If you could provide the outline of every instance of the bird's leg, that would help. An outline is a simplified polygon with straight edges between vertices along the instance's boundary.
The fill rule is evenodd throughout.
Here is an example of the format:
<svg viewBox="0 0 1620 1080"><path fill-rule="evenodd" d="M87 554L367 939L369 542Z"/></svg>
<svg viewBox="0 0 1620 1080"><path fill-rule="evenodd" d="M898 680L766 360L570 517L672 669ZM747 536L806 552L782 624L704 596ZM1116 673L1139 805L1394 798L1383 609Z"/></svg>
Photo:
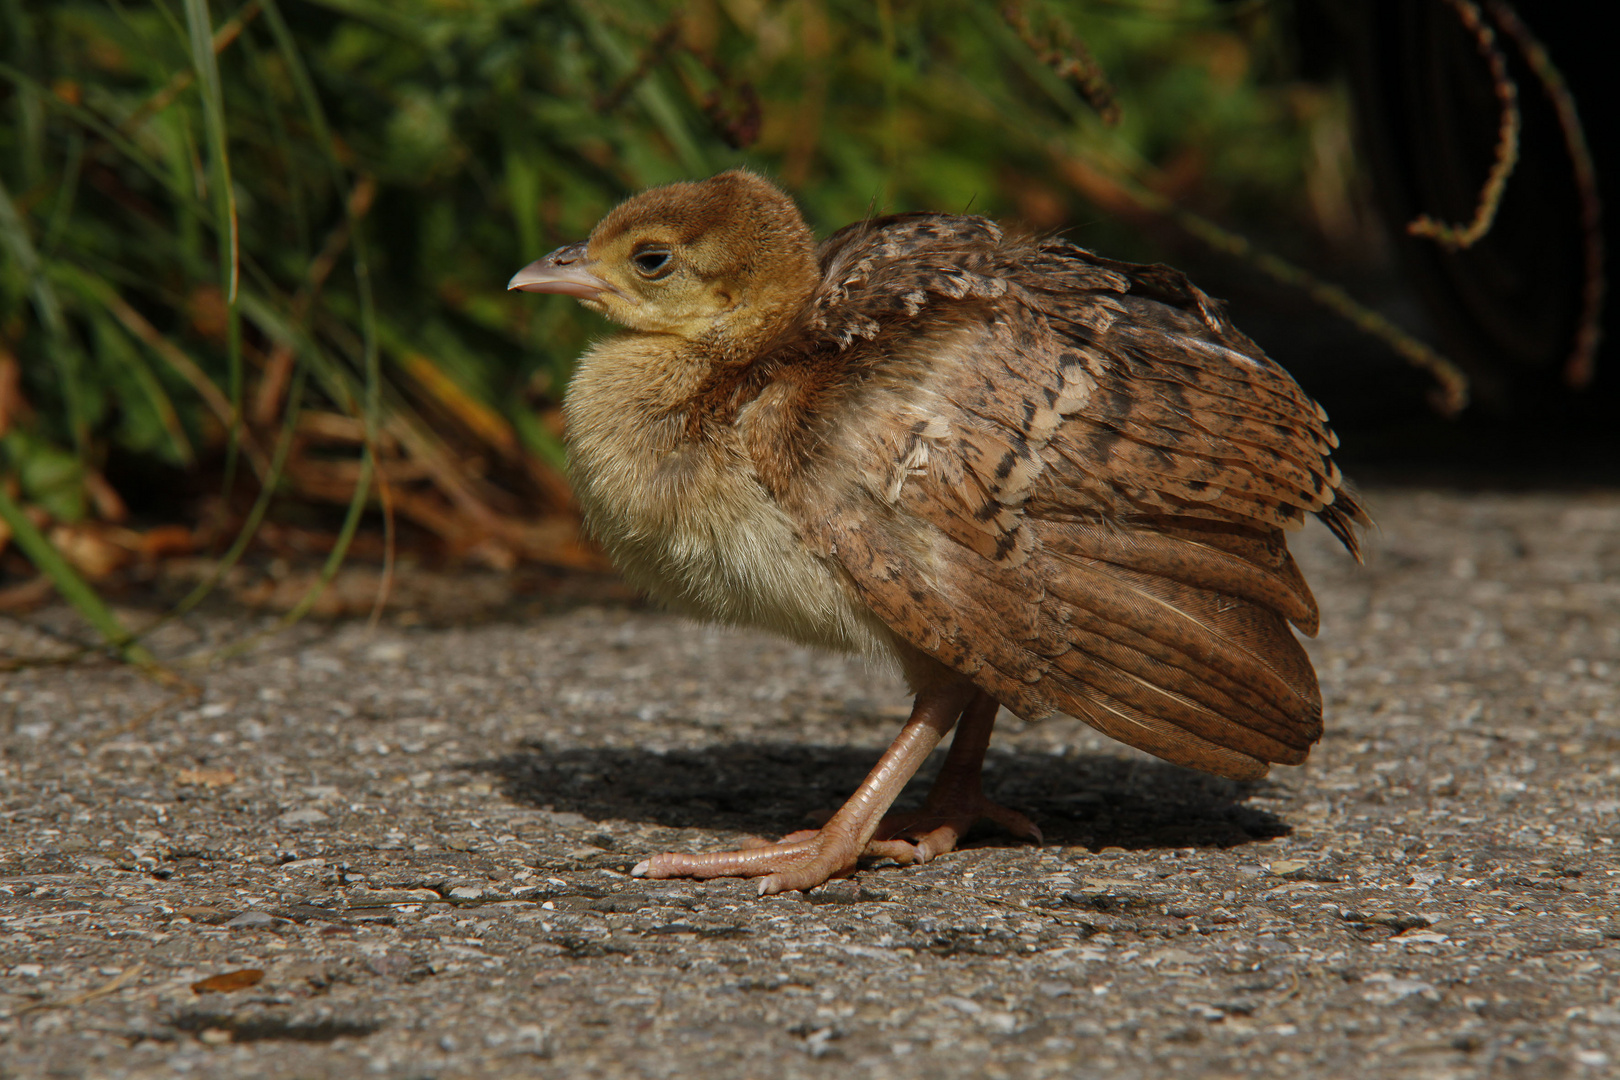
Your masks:
<svg viewBox="0 0 1620 1080"><path fill-rule="evenodd" d="M762 877L760 895L810 888L851 872L878 830L883 816L912 776L979 692L969 685L956 684L919 693L907 723L851 798L816 832L805 838L794 837L780 844L728 852L693 855L673 853L660 854L635 866L631 874L655 878L685 877L708 878L733 876ZM982 738L988 739L988 725Z"/></svg>
<svg viewBox="0 0 1620 1080"><path fill-rule="evenodd" d="M901 862L925 862L952 849L979 818L986 818L1017 836L1043 842L1039 828L1024 815L986 799L982 789L983 762L999 707L998 701L979 690L964 710L948 754L921 811L885 816L864 854L868 856L886 856Z"/></svg>

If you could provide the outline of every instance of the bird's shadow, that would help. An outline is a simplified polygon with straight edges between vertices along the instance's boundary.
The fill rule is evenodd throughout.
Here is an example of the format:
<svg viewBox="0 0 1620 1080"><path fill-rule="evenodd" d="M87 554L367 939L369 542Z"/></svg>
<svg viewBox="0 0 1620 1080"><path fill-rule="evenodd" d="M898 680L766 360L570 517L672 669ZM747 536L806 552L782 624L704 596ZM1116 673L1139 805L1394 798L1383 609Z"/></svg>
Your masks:
<svg viewBox="0 0 1620 1080"><path fill-rule="evenodd" d="M776 835L807 827L807 812L833 810L853 792L877 758L876 750L793 743L735 742L697 749L662 752L628 748L550 748L530 742L509 753L465 766L498 777L505 796L517 803L580 815L591 820ZM1291 827L1271 812L1246 804L1247 797L1271 785L1237 783L1159 762L1079 753L1049 754L994 750L987 759L986 790L996 801L1029 814L1043 830L1047 844L1103 849L1227 848L1291 834ZM896 804L900 809L918 804L942 756L938 753ZM995 843L1016 843L992 828L973 835Z"/></svg>

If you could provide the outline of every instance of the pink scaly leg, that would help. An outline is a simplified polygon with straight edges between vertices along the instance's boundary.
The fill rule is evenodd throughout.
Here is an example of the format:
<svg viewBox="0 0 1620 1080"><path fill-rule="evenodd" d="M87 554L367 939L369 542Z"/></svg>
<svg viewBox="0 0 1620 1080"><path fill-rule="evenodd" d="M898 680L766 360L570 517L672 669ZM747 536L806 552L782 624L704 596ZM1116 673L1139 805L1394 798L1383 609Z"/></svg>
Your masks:
<svg viewBox="0 0 1620 1080"><path fill-rule="evenodd" d="M972 702L984 696L972 686L959 683L919 693L908 722L851 798L818 830L803 839L800 833L779 844L736 851L695 855L662 853L638 864L631 874L653 878L761 877L759 895L814 888L836 876L846 876L869 847L889 807L926 758ZM994 722L995 702L990 701L989 725ZM982 761L983 745L978 746L976 761ZM989 728L986 724L981 740L988 741Z"/></svg>
<svg viewBox="0 0 1620 1080"><path fill-rule="evenodd" d="M1043 838L1039 828L1024 815L986 799L982 787L983 762L1000 704L980 690L964 709L949 752L921 811L885 816L863 854L869 857L888 857L900 862L925 862L953 849L977 820L986 818L1015 835L1042 844Z"/></svg>

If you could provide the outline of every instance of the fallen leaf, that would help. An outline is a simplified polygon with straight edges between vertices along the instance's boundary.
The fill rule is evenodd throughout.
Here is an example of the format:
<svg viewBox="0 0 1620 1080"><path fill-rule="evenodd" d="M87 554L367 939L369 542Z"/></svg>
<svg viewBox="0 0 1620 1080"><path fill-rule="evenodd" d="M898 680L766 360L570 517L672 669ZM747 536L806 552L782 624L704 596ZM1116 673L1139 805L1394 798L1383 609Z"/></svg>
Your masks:
<svg viewBox="0 0 1620 1080"><path fill-rule="evenodd" d="M88 524L60 525L52 529L49 535L53 545L78 570L93 581L106 578L128 561L130 552Z"/></svg>
<svg viewBox="0 0 1620 1080"><path fill-rule="evenodd" d="M238 991L255 985L263 979L265 972L260 969L240 969L215 975L191 984L191 988L196 994L213 993L228 993Z"/></svg>
<svg viewBox="0 0 1620 1080"><path fill-rule="evenodd" d="M125 521L128 516L127 507L122 498L102 474L94 470L86 470L83 477L83 487L96 509L97 514L103 521L116 524Z"/></svg>
<svg viewBox="0 0 1620 1080"><path fill-rule="evenodd" d="M44 604L54 594L54 585L49 578L42 575L24 583L0 590L0 612L8 614L22 614Z"/></svg>
<svg viewBox="0 0 1620 1080"><path fill-rule="evenodd" d="M157 559L191 552L195 546L191 531L184 526L168 525L155 527L141 535L140 553L143 558Z"/></svg>

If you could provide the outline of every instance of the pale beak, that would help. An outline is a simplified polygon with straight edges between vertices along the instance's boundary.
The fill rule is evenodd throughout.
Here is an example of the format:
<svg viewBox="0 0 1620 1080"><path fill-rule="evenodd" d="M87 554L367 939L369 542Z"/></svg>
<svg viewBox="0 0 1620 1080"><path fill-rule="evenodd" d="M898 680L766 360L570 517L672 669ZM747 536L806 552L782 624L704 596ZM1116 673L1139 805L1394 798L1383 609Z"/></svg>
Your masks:
<svg viewBox="0 0 1620 1080"><path fill-rule="evenodd" d="M554 293L572 296L585 301L598 301L602 293L609 292L622 296L619 290L592 271L585 243L576 243L558 249L518 271L509 281L508 289L544 293Z"/></svg>

